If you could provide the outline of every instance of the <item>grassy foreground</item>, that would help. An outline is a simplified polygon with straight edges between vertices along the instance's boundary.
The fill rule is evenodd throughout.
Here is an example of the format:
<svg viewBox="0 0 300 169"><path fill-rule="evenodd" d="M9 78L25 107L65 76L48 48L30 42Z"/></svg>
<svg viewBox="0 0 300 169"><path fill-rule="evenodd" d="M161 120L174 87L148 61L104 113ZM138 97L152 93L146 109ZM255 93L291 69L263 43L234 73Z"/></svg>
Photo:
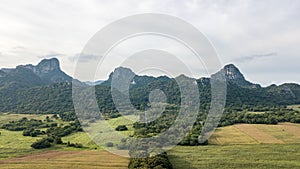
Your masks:
<svg viewBox="0 0 300 169"><path fill-rule="evenodd" d="M196 169L203 168L214 169L218 168L223 169L235 168L239 169L243 168L244 169L259 169L264 168L268 169L287 168L287 169L300 168L300 150L300 144L254 144L252 145L232 145L222 146L218 145L200 146L195 147L183 146L178 146L168 152L170 161L175 169L180 169L184 168L191 169Z"/></svg>

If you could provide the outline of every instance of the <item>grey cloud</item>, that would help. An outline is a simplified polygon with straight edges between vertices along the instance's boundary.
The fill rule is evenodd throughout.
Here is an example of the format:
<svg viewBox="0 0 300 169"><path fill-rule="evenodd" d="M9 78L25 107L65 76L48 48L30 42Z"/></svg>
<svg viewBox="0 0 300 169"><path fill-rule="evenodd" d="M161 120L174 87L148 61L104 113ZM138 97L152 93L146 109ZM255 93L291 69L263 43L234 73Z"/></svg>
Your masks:
<svg viewBox="0 0 300 169"><path fill-rule="evenodd" d="M56 58L62 56L64 56L64 54L53 52L51 52L47 54L46 55L38 56L36 57L40 59L52 58Z"/></svg>
<svg viewBox="0 0 300 169"><path fill-rule="evenodd" d="M247 56L242 57L234 59L231 61L238 62L242 62L251 61L256 59L269 57L274 56L278 55L277 54L276 52L271 52L273 53L258 54Z"/></svg>
<svg viewBox="0 0 300 169"><path fill-rule="evenodd" d="M98 59L98 56L90 54L76 54L72 56L71 55L68 59L70 60L68 61L75 62L79 61L82 62L87 62L94 61Z"/></svg>

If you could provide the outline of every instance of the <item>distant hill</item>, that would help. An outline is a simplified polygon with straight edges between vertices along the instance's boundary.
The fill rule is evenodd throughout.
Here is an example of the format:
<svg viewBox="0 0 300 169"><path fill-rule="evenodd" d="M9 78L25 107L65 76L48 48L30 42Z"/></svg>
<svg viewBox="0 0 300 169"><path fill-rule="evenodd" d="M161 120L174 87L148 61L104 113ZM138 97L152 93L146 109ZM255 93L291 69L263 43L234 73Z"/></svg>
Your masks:
<svg viewBox="0 0 300 169"><path fill-rule="evenodd" d="M63 72L60 68L58 59L44 59L37 66L29 65L24 65L18 66L14 69L0 69L0 112L33 113L49 113L74 112L74 108L72 102L72 78ZM227 83L227 99L226 106L237 109L245 107L274 106L283 106L291 104L300 104L300 86L297 84L283 84L279 86L273 85L266 87L262 87L258 84L251 83L245 79L243 75L235 65L231 64L225 66L221 71L225 71ZM112 81L112 75L115 74L122 79L126 74L134 77L132 81L128 82L130 86L130 99L132 104L138 109L142 109L144 105L148 103L149 92L157 88L163 90L167 98L168 103L176 104L180 104L180 91L175 79L165 76L157 77L136 75L131 69L120 67L114 70L110 75L108 79L100 84L95 85L97 99L100 110L108 114L113 114L117 113L111 97L111 90L110 86ZM199 88L201 104L201 108L205 109L209 108L210 100L210 78L201 78L196 79Z"/></svg>

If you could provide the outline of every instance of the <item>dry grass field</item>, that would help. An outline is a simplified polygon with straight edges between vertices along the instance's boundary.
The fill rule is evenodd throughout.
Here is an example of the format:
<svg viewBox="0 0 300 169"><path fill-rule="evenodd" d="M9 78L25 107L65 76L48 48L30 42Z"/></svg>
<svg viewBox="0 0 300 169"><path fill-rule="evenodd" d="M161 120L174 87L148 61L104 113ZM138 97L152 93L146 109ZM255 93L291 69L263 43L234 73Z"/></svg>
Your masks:
<svg viewBox="0 0 300 169"><path fill-rule="evenodd" d="M270 169L275 169L284 168L289 169L300 168L300 124L286 123L281 123L277 125L253 124L238 124L231 126L218 128L209 140L209 146L198 146L194 147L188 146L177 146L170 151L169 152L169 158L175 169L189 168L190 169L206 168L211 169L223 168L250 169L259 169L263 168Z"/></svg>
<svg viewBox="0 0 300 169"><path fill-rule="evenodd" d="M65 151L49 150L51 151L40 152L32 154L8 159L0 161L0 168L6 169L20 169L18 168L27 169L41 169L45 168L50 169L72 169L76 168L85 169L126 169L129 163L129 159L112 154L103 150L97 151L90 151L92 150L84 151Z"/></svg>
<svg viewBox="0 0 300 169"><path fill-rule="evenodd" d="M210 144L221 145L247 144L269 144L267 143L276 144L289 144L300 143L300 124L286 123L281 123L277 125L253 124L238 124L231 126L224 127L218 128L212 136L209 141Z"/></svg>

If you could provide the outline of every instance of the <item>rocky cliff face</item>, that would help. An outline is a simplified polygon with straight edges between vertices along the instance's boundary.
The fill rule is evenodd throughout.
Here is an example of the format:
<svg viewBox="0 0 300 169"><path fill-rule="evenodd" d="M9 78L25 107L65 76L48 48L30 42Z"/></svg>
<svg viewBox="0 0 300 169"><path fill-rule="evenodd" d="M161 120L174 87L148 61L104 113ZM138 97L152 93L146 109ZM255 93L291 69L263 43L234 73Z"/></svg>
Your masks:
<svg viewBox="0 0 300 169"><path fill-rule="evenodd" d="M229 64L225 66L224 67L221 71L224 71L225 76L227 81L230 83L234 83L238 85L243 87L256 88L260 88L261 86L257 84L252 83L246 80L244 76L235 65L231 64Z"/></svg>
<svg viewBox="0 0 300 169"><path fill-rule="evenodd" d="M36 67L36 72L40 74L43 73L47 73L55 71L61 71L58 59L54 58L52 59L45 59L40 62Z"/></svg>
<svg viewBox="0 0 300 169"><path fill-rule="evenodd" d="M226 78L230 80L235 80L246 81L243 75L235 65L231 64L224 66L224 69L223 67L225 74Z"/></svg>

